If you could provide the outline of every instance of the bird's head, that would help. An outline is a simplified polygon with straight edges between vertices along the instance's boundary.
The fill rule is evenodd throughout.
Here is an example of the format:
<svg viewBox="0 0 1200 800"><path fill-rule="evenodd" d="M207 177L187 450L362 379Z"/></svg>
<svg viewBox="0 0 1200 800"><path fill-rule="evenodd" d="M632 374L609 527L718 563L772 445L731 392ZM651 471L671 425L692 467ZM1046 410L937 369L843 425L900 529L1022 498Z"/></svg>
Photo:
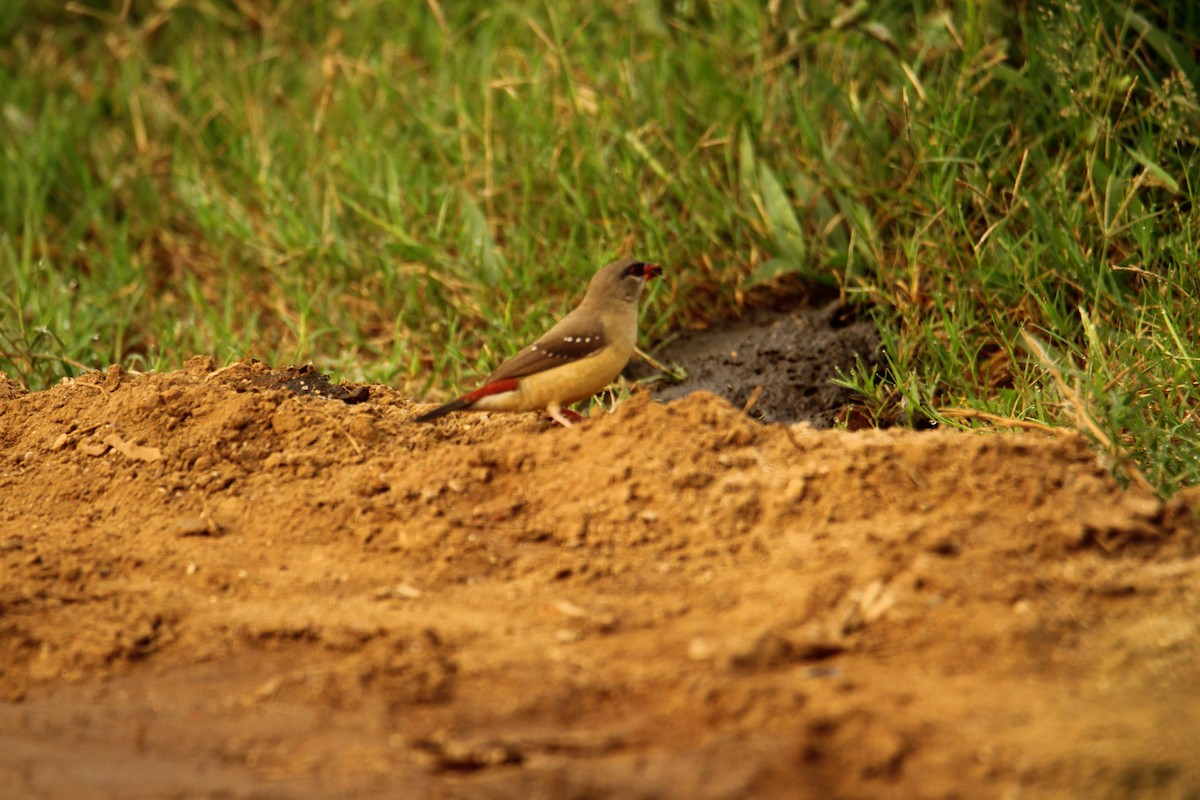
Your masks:
<svg viewBox="0 0 1200 800"><path fill-rule="evenodd" d="M625 302L636 303L646 282L662 273L662 268L657 264L645 262L636 259L626 258L607 264L598 271L589 284L587 296L599 300L614 298Z"/></svg>

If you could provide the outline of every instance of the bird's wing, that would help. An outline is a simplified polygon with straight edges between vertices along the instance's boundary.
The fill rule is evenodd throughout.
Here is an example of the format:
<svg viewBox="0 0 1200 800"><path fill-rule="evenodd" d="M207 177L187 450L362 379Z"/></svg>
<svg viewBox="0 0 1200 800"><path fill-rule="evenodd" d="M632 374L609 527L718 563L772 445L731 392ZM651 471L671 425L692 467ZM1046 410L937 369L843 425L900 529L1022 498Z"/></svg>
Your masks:
<svg viewBox="0 0 1200 800"><path fill-rule="evenodd" d="M595 355L607 346L609 340L600 329L584 330L575 325L565 326L561 324L553 328L536 342L523 349L499 366L487 379L487 384L503 380L523 377Z"/></svg>

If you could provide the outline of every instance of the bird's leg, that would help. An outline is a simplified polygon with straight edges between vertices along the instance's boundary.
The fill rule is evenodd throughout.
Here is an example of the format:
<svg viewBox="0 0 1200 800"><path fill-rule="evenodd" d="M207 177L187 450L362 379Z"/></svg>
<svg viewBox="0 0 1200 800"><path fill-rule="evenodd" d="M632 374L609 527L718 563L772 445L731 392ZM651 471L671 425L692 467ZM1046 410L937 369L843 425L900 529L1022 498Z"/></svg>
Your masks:
<svg viewBox="0 0 1200 800"><path fill-rule="evenodd" d="M564 427L572 427L574 422L582 421L583 417L579 414L571 409L562 409L558 403L553 403L548 406L547 410L552 419L556 421Z"/></svg>

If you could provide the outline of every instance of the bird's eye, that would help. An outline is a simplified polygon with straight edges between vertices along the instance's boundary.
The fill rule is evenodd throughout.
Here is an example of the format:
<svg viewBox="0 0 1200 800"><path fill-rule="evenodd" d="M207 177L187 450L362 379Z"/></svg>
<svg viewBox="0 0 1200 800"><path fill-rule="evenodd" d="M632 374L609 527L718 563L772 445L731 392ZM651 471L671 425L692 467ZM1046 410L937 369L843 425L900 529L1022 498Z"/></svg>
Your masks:
<svg viewBox="0 0 1200 800"><path fill-rule="evenodd" d="M641 278L644 276L645 263L641 262L637 262L627 267L625 271L625 275Z"/></svg>

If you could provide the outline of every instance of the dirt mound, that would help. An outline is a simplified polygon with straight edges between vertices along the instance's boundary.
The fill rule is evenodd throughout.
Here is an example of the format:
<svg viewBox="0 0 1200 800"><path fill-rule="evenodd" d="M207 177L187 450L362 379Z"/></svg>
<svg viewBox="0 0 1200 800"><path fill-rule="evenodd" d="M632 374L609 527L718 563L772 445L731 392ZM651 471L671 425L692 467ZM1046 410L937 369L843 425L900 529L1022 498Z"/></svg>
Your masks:
<svg viewBox="0 0 1200 800"><path fill-rule="evenodd" d="M1200 530L1184 503L1120 490L1081 440L1033 435L827 431L756 424L716 397L698 393L663 406L640 395L611 414L563 430L535 417L458 416L434 425L411 425L415 405L386 387L317 387L319 375L246 363L215 371L208 359L193 359L182 373L131 375L115 369L26 395L0 386L0 664L0 782L22 796L421 797L1194 797L1200 789L1200 558Z"/></svg>
<svg viewBox="0 0 1200 800"><path fill-rule="evenodd" d="M853 391L833 384L834 379L853 373L857 364L876 365L880 339L874 323L854 317L850 308L832 302L821 308L797 308L784 313L758 313L748 319L712 330L685 333L654 354L664 363L681 368L685 376L679 383L661 382L652 385L654 396L661 400L676 400L699 390L716 394L761 421L788 423L804 422L820 428L834 427L854 401ZM636 377L648 377L656 372L650 367L635 361L628 370Z"/></svg>

